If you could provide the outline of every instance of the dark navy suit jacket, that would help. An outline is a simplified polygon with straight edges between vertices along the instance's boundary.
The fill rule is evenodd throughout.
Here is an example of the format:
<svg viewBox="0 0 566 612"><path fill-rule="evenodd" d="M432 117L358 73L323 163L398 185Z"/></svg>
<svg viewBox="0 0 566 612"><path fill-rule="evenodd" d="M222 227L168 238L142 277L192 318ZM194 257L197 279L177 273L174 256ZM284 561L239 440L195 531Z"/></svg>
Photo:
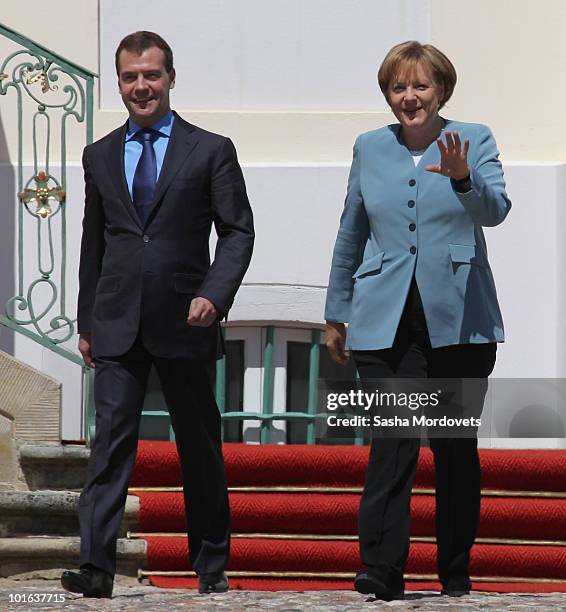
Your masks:
<svg viewBox="0 0 566 612"><path fill-rule="evenodd" d="M157 357L208 359L216 357L218 346L219 322L206 328L189 326L186 321L191 300L196 296L205 297L215 305L221 317L227 314L251 259L254 237L253 218L235 148L228 138L211 133L192 125L175 115L171 137L157 184L151 214L143 228L131 201L124 174L124 140L127 124L85 148L83 159L86 192L79 274L78 332L92 334L92 356L113 356L124 354L133 344L140 330L146 348ZM209 240L213 223L218 236L214 260L210 261Z"/></svg>

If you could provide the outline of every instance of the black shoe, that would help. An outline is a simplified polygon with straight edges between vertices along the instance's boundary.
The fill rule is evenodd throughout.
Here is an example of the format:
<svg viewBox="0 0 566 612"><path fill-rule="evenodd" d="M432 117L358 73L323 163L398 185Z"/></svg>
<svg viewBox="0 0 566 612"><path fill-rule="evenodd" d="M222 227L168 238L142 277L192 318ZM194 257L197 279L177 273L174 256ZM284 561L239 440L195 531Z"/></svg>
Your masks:
<svg viewBox="0 0 566 612"><path fill-rule="evenodd" d="M199 585L198 589L200 594L217 593L223 593L229 591L229 584L226 572L219 572L199 575Z"/></svg>
<svg viewBox="0 0 566 612"><path fill-rule="evenodd" d="M355 589L362 594L374 594L377 599L388 601L404 598L404 584L397 584L394 586L390 586L374 573L368 570L359 571L354 580Z"/></svg>
<svg viewBox="0 0 566 612"><path fill-rule="evenodd" d="M78 572L70 571L65 571L61 576L61 585L68 591L75 593L82 593L84 597L101 598L109 598L112 596L113 582L113 578L110 574L93 567L91 568L81 568Z"/></svg>
<svg viewBox="0 0 566 612"><path fill-rule="evenodd" d="M441 595L443 595L451 597L461 597L470 594L470 590L445 589L441 589Z"/></svg>
<svg viewBox="0 0 566 612"><path fill-rule="evenodd" d="M453 578L443 582L442 586L441 595L445 595L451 597L461 597L470 594L471 586L472 586L469 578L465 577L459 577L457 578Z"/></svg>

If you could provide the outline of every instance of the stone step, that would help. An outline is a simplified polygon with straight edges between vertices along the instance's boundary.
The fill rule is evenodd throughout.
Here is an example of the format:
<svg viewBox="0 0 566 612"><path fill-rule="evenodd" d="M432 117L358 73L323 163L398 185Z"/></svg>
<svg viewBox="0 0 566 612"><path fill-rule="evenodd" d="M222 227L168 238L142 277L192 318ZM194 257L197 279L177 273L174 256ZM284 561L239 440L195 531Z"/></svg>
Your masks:
<svg viewBox="0 0 566 612"><path fill-rule="evenodd" d="M78 502L80 493L76 491L0 491L0 538L35 535L48 536L78 536L79 532L78 521ZM119 536L124 537L128 530L136 530L139 513L139 499L135 496L127 496L126 506Z"/></svg>
<svg viewBox="0 0 566 612"><path fill-rule="evenodd" d="M29 490L80 490L84 486L88 461L90 454L90 449L83 445L39 444L28 444L21 444L19 448L20 465L23 478Z"/></svg>
<svg viewBox="0 0 566 612"><path fill-rule="evenodd" d="M20 537L0 538L0 577L5 578L11 576L32 573L36 577L40 577L44 572L46 578L54 576L53 570L78 569L80 550L80 539L76 537L64 537L28 536ZM120 538L117 543L117 573L129 576L137 576L138 570L145 567L147 544L142 540L131 540Z"/></svg>

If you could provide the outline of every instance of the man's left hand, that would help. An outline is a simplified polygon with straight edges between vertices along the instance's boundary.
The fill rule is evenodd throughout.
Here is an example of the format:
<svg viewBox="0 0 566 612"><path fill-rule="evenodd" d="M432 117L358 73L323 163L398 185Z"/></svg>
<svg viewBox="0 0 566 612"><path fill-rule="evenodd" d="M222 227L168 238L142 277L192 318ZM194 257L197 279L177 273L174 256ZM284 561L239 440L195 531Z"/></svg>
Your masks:
<svg viewBox="0 0 566 612"><path fill-rule="evenodd" d="M196 297L190 302L189 312L187 320L187 324L191 326L202 327L208 327L218 318L218 312L214 304L207 299L202 297Z"/></svg>

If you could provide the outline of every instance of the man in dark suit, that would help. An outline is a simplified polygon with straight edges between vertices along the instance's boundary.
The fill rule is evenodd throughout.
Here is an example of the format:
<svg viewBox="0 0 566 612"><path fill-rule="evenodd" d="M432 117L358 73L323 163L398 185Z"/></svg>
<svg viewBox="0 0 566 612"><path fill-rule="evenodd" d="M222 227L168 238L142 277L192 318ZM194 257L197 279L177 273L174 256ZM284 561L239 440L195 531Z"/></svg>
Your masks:
<svg viewBox="0 0 566 612"><path fill-rule="evenodd" d="M175 433L182 470L191 564L199 576L199 592L221 592L229 589L225 571L229 556L230 520L220 432L220 416L213 395L211 373L221 342L219 320L227 314L250 261L254 239L252 214L233 143L227 138L207 132L184 121L170 109L169 93L176 80L171 49L159 35L149 32L136 32L124 38L115 53L119 90L129 114L129 122L85 149L83 159L85 178L85 208L80 263L78 313L79 348L87 365L95 368L96 433L91 452L86 483L79 501L81 540L80 572L65 571L61 578L65 589L92 597L111 597L116 564L116 541L135 457L140 416L149 370L154 365L160 377ZM212 222L218 235L214 261L210 263L209 238Z"/></svg>

